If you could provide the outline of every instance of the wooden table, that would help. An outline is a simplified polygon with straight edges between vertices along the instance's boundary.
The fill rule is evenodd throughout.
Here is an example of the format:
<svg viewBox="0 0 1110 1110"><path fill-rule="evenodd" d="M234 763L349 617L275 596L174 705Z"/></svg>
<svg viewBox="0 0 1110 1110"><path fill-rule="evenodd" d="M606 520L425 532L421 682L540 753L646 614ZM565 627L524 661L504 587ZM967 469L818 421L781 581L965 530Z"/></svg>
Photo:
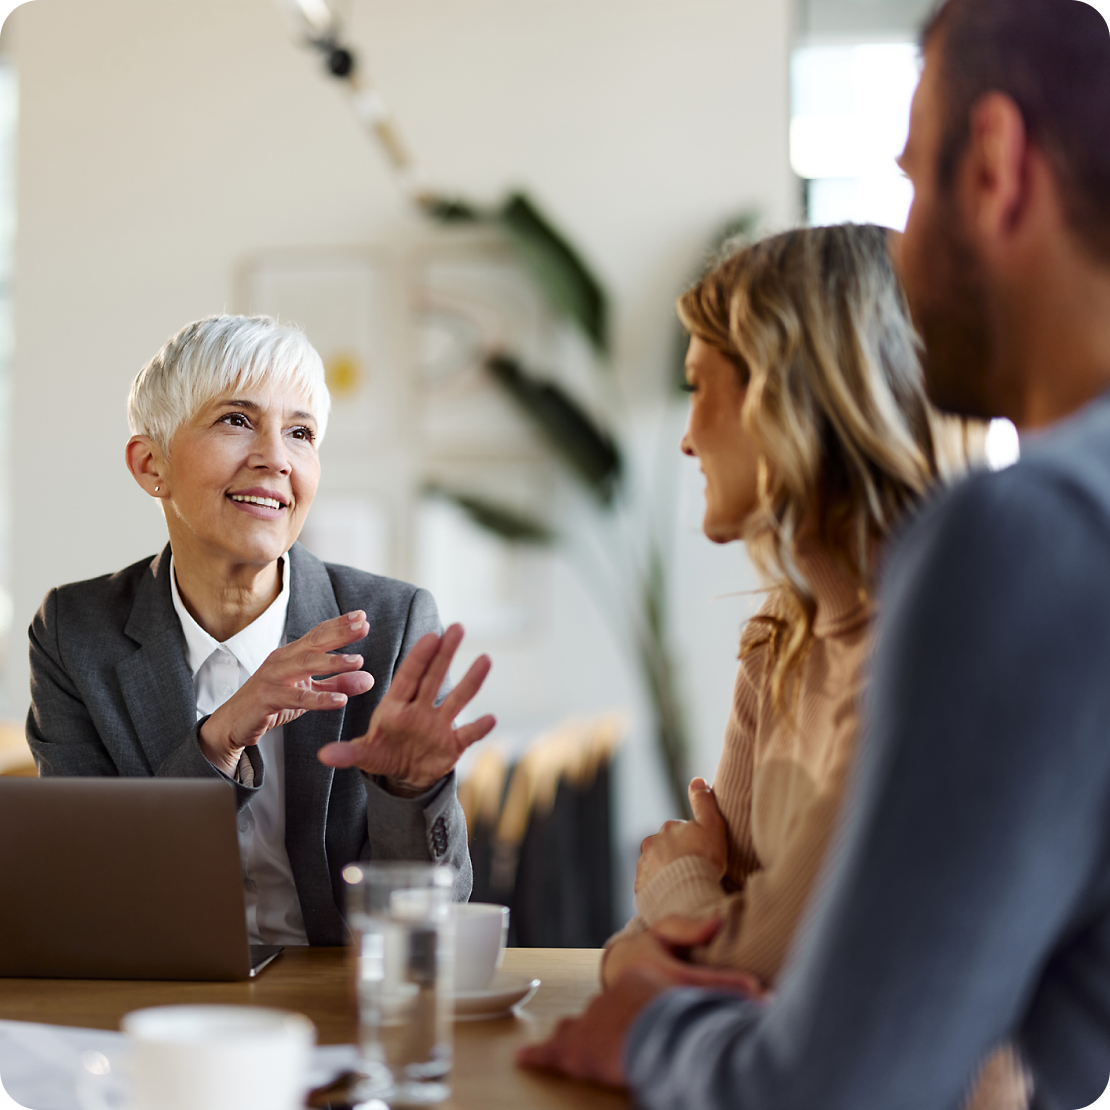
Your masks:
<svg viewBox="0 0 1110 1110"><path fill-rule="evenodd" d="M255 981L244 983L204 983L77 980L0 980L0 1019L118 1030L120 1018L129 1011L151 1005L198 1003L251 1004L300 1011L315 1023L320 1044L354 1043L357 1029L353 969L346 949L290 948ZM587 949L507 949L504 970L541 979L543 985L519 1017L456 1024L452 1099L440 1105L446 1110L616 1110L630 1105L626 1099L612 1092L517 1069L513 1053L521 1045L544 1035L559 1018L580 1012L597 988L600 951Z"/></svg>

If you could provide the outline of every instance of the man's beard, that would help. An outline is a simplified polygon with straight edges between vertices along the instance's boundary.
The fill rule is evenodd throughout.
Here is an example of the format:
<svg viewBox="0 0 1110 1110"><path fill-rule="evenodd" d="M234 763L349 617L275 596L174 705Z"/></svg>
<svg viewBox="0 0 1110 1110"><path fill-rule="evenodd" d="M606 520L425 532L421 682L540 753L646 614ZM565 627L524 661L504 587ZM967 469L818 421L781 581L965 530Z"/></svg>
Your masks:
<svg viewBox="0 0 1110 1110"><path fill-rule="evenodd" d="M914 318L925 346L923 362L928 398L942 411L970 418L988 419L1002 415L989 390L993 352L990 339L987 297L978 259L963 233L954 203L941 204L927 240L933 245L924 259L911 302Z"/></svg>

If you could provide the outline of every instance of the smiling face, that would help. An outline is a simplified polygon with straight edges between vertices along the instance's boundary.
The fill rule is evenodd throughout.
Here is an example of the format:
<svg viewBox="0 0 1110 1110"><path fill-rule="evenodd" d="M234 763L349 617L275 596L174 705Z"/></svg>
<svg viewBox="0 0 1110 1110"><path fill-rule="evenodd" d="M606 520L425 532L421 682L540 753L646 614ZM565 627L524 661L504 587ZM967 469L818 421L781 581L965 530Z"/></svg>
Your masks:
<svg viewBox="0 0 1110 1110"><path fill-rule="evenodd" d="M939 171L944 125L944 108L940 83L942 42L937 42L926 50L924 70L913 102L907 147L899 162L914 186L914 200L896 258L915 322L925 345L923 364L929 397L941 410L980 419L998 415L998 403L990 396L991 352L987 298L979 261L968 239L957 200L959 181L944 188Z"/></svg>
<svg viewBox="0 0 1110 1110"><path fill-rule="evenodd" d="M690 399L689 422L680 446L684 453L698 459L706 479L703 531L714 542L723 543L742 538L745 524L759 504L759 448L744 427L742 416L746 391L736 367L727 356L694 335L690 341L685 366Z"/></svg>
<svg viewBox="0 0 1110 1110"><path fill-rule="evenodd" d="M246 387L208 402L174 433L157 479L176 560L192 557L231 566L266 567L280 557L297 539L315 495L321 468L315 442L317 423L301 394Z"/></svg>

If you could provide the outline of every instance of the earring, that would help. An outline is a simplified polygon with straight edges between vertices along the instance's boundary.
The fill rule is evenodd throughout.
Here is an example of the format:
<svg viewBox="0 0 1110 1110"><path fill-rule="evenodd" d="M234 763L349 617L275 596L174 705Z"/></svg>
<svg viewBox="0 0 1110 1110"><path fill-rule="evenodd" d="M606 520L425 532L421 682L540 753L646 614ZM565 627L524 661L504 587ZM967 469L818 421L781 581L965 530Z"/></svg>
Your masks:
<svg viewBox="0 0 1110 1110"><path fill-rule="evenodd" d="M156 485L154 488L154 493L158 493L161 487Z"/></svg>

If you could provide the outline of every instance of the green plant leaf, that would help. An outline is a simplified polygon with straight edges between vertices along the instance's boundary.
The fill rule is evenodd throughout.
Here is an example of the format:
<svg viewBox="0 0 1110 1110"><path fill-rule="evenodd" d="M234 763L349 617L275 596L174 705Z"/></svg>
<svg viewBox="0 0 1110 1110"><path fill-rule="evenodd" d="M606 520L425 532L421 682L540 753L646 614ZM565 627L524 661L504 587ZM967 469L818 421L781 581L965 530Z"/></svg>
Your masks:
<svg viewBox="0 0 1110 1110"><path fill-rule="evenodd" d="M508 234L520 257L555 307L579 326L599 353L606 354L608 350L608 313L607 298L603 287L565 237L551 224L526 195L517 192L508 198L497 213L498 220Z"/></svg>
<svg viewBox="0 0 1110 1110"><path fill-rule="evenodd" d="M434 194L427 194L418 200L426 215L444 224L479 222L487 217L479 208L458 197L451 197Z"/></svg>
<svg viewBox="0 0 1110 1110"><path fill-rule="evenodd" d="M608 354L607 315L607 297L603 287L570 243L539 210L532 200L522 193L513 193L495 210L485 209L457 196L427 194L418 199L428 217L444 224L487 222L497 223L507 235L518 256L555 309L578 325L599 353Z"/></svg>
<svg viewBox="0 0 1110 1110"><path fill-rule="evenodd" d="M622 460L613 438L594 421L568 394L555 384L541 381L527 374L515 359L506 355L491 355L486 362L487 368L493 377L541 431L550 445L598 497L605 504L611 501L620 479Z"/></svg>
<svg viewBox="0 0 1110 1110"><path fill-rule="evenodd" d="M452 503L464 511L473 523L507 541L514 543L525 543L546 546L555 542L558 538L555 532L546 524L502 505L497 504L475 495L430 483L423 489L426 496L439 498Z"/></svg>

